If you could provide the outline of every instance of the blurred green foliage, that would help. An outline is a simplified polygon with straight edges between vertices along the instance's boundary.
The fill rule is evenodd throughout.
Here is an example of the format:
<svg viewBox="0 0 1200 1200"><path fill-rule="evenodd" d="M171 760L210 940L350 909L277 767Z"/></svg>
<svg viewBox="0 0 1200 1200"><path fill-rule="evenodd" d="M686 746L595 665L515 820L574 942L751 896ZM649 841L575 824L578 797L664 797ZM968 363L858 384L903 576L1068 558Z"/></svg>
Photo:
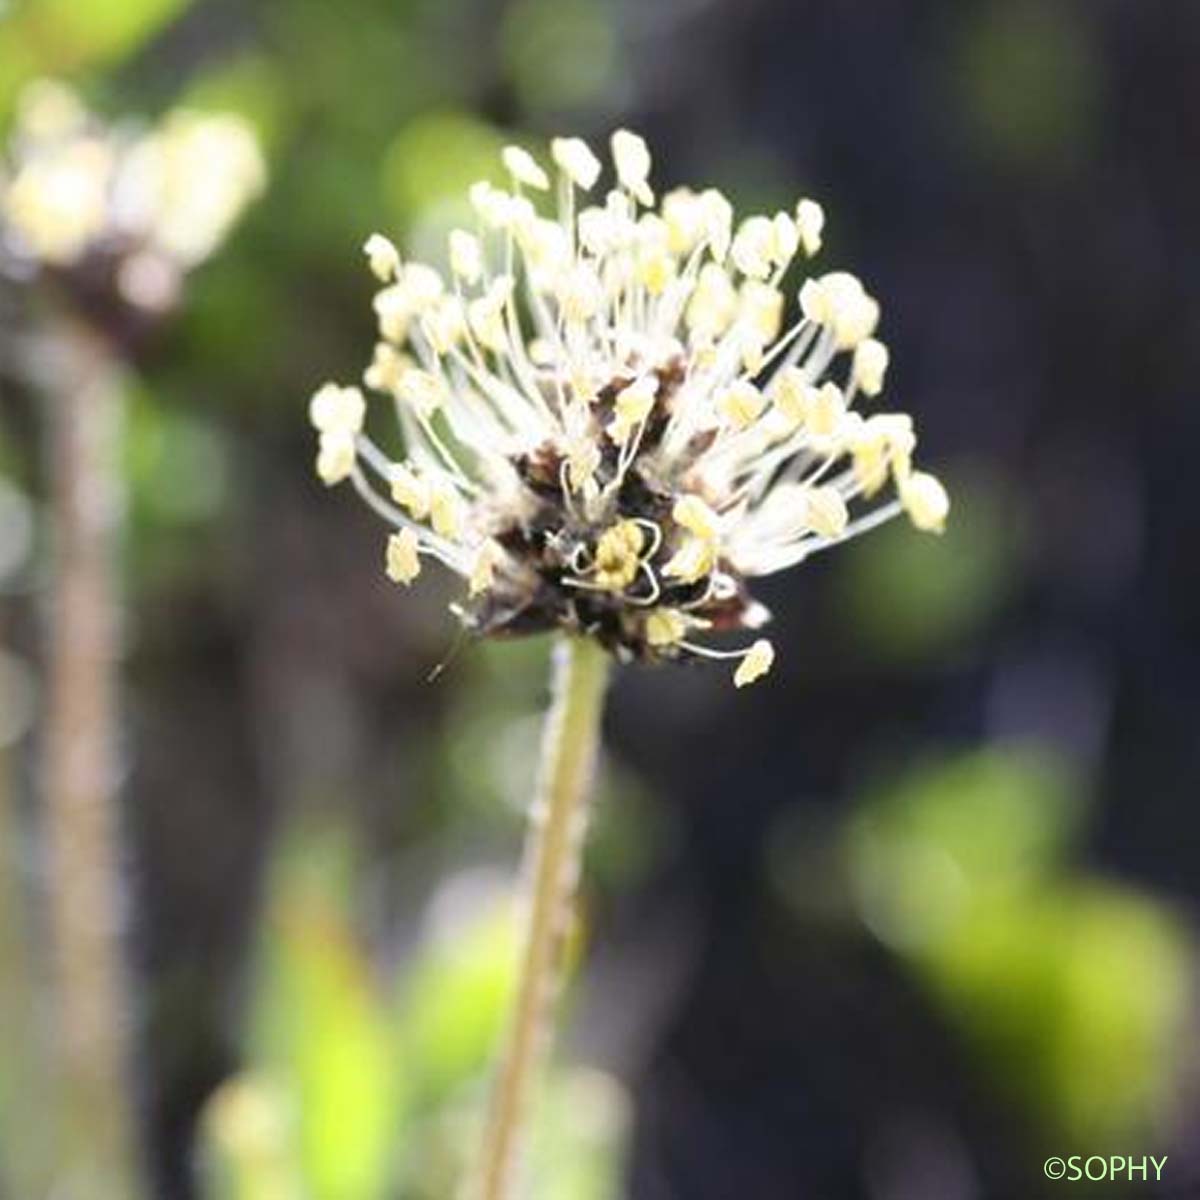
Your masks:
<svg viewBox="0 0 1200 1200"><path fill-rule="evenodd" d="M452 1195L468 1167L493 1052L507 1009L516 959L514 914L508 890L486 874L463 873L442 882L430 898L399 973L380 968L351 911L353 860L342 833L310 827L298 829L277 861L266 907L248 1048L249 1067L214 1094L205 1121L210 1200L275 1200L286 1196L320 1200L379 1200L396 1196L424 1200ZM594 1069L562 1067L552 1072L532 1155L536 1194L554 1200L606 1200L614 1191L626 1102L619 1084Z"/></svg>
<svg viewBox="0 0 1200 1200"><path fill-rule="evenodd" d="M0 113L6 112L21 84L36 75L69 73L84 68L113 64L135 51L167 23L185 10L191 0L75 0L10 0L0 12Z"/></svg>
<svg viewBox="0 0 1200 1200"><path fill-rule="evenodd" d="M974 125L980 149L1005 166L1057 173L1079 159L1093 137L1101 100L1100 69L1088 22L1077 6L1033 0L1014 0L973 10L963 22L957 64L958 81L966 115Z"/></svg>
<svg viewBox="0 0 1200 1200"><path fill-rule="evenodd" d="M834 601L848 613L856 642L865 653L902 666L956 651L1009 601L1012 589L1022 577L1019 569L1025 540L1025 515L1016 497L981 463L954 464L947 473L947 484L954 498L954 511L941 538L918 538L897 522L848 547L839 556Z"/></svg>
<svg viewBox="0 0 1200 1200"><path fill-rule="evenodd" d="M1059 760L1036 747L997 747L928 763L868 798L846 834L847 863L858 907L868 927L911 966L963 1034L986 1072L1024 1106L1042 1137L1070 1136L1091 1147L1158 1128L1179 1084L1179 1049L1186 1040L1193 959L1188 931L1167 906L1115 881L1071 870L1070 858L1085 810L1081 784Z"/></svg>

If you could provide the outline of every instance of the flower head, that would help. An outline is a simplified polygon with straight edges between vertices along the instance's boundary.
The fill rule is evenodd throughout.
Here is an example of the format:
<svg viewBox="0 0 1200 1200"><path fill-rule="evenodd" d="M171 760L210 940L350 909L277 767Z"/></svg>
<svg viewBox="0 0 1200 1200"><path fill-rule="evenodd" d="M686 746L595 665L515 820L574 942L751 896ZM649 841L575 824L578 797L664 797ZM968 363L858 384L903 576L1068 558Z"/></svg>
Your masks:
<svg viewBox="0 0 1200 1200"><path fill-rule="evenodd" d="M477 227L449 235L449 279L422 264L401 262L388 241L375 234L365 246L374 271L388 284L375 298L381 336L363 381L394 403L404 450L396 459L365 434L359 390L326 385L313 401L312 419L321 437L317 471L328 484L347 478L394 530L387 552L388 575L406 585L418 575L420 557L434 558L467 581L467 597L456 609L468 628L484 636L562 629L593 636L623 659L734 658L738 687L768 672L775 650L761 637L744 649L720 649L698 638L760 627L769 615L749 594L748 580L784 570L905 510L919 529L941 530L950 503L935 477L912 469L915 433L905 413L860 414L856 402L882 392L889 351L875 337L880 307L854 275L835 271L806 279L798 291L799 318L785 328L785 278L796 255L818 253L826 216L807 198L792 213L752 216L735 225L730 203L716 190L671 190L655 205L649 149L641 138L622 129L612 136L614 187L589 199L603 168L591 149L576 137L552 142L550 170L520 147L504 151L511 191L480 182L470 192ZM553 188L558 200L552 217L532 201Z"/></svg>
<svg viewBox="0 0 1200 1200"><path fill-rule="evenodd" d="M244 208L264 187L265 170L257 139L248 124L237 116L175 109L151 128L106 124L87 109L69 86L43 79L27 86L21 95L9 148L7 177L0 177L0 227L10 250L56 273L86 300L117 299L121 304L148 312L166 308L174 301L183 274L214 253Z"/></svg>

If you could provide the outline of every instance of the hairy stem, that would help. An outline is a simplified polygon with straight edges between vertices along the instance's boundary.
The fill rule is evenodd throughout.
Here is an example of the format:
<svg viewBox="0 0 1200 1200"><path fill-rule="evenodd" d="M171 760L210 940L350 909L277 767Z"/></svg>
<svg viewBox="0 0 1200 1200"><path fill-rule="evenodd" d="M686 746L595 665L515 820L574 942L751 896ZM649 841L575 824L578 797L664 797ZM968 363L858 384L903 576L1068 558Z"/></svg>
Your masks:
<svg viewBox="0 0 1200 1200"><path fill-rule="evenodd" d="M51 642L44 751L45 823L51 873L49 918L53 952L61 1113L65 1123L60 1158L62 1195L105 1199L137 1195L127 1050L127 1010L119 928L119 865L116 802L116 670L119 645L116 548L122 500L117 452L122 404L120 371L109 347L83 326L64 322L54 341L58 356L50 383L51 502L54 525L54 568L51 595Z"/></svg>
<svg viewBox="0 0 1200 1200"><path fill-rule="evenodd" d="M571 920L574 894L580 871L589 793L599 741L608 664L607 653L591 639L569 637L556 647L552 704L544 730L537 789L531 812L526 852L527 886L524 937L514 1010L499 1064L474 1200L507 1200L510 1194L531 1088L550 1040L552 1011L559 987L563 942Z"/></svg>

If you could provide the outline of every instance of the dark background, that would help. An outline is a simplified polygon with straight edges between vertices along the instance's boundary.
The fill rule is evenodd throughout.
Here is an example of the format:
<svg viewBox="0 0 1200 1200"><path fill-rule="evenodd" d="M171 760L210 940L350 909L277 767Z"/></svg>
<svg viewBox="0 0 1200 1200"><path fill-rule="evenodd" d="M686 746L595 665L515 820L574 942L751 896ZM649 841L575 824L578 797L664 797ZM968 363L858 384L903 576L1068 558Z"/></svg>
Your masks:
<svg viewBox="0 0 1200 1200"><path fill-rule="evenodd" d="M479 961L461 924L487 916L516 860L547 646L466 647L436 683L425 682L455 637L442 582L399 597L379 570L380 529L359 505L313 480L305 399L324 378L354 378L373 341L361 239L381 227L421 254L441 211L510 139L580 132L598 148L618 123L642 130L655 150L657 186L719 184L742 212L819 196L831 217L825 261L857 269L883 301L891 402L917 416L924 461L946 478L956 509L942 541L893 528L768 582L779 664L765 685L735 694L722 671L623 669L611 700L605 778L586 890L586 939L563 1054L608 1090L564 1105L617 1113L583 1148L561 1135L583 1164L553 1198L627 1196L634 1200L1017 1200L1089 1185L1043 1180L1047 1154L1169 1154L1162 1186L1114 1185L1112 1195L1197 1195L1194 908L1200 885L1200 573L1194 569L1200 511L1191 474L1199 438L1200 7L1180 0L822 0L514 0L255 0L150 5L142 31L93 51L60 4L10 4L0 16L0 104L31 69L66 74L105 112L156 112L180 99L243 111L264 135L272 184L223 252L194 276L183 313L147 352L129 399L124 762L129 943L135 964L142 1112L158 1196L237 1195L237 1139L198 1115L221 1081L246 1071L316 1105L322 1074L297 1063L312 1040L332 1048L357 1019L299 987L271 929L300 956L344 955L387 1016L438 952L469 974ZM387 1129L420 1145L381 1184L306 1183L315 1197L439 1196L440 1136L452 1146L486 1055L490 984L453 979L432 987L450 1062ZM38 396L6 380L0 423L0 465L38 523L44 485ZM40 535L0 596L10 675L35 683L42 659ZM7 735L15 810L36 843L35 715ZM459 907L449 952L428 949L428 913L452 892ZM17 1148L28 1113L0 1109L0 1144ZM297 1011L304 1037L272 1035L273 1004ZM35 304L5 300L11 327L37 321ZM24 890L35 912L44 880L28 865Z"/></svg>

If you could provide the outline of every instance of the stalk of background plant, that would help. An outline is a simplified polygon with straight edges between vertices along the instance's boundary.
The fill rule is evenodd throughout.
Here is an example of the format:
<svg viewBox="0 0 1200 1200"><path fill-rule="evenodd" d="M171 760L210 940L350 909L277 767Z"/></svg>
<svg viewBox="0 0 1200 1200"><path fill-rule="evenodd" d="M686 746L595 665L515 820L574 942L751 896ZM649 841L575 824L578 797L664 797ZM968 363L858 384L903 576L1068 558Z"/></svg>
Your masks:
<svg viewBox="0 0 1200 1200"><path fill-rule="evenodd" d="M56 1076L64 1128L60 1159L64 1196L103 1200L138 1196L127 1044L128 1010L120 935L118 820L116 809L116 668L119 644L116 545L123 499L118 453L122 408L120 365L108 344L84 325L65 321L55 328L47 381L54 549L50 622L50 652L44 750L44 822L49 855L49 911L55 987Z"/></svg>
<svg viewBox="0 0 1200 1200"><path fill-rule="evenodd" d="M0 1123L5 1128L17 1128L17 1113L45 1112L44 1072L40 1070L41 1028L37 1020L36 992L31 969L29 923L22 880L20 839L16 809L15 769L7 748L0 742L0 1028L5 1031L4 1075L0 1082ZM0 1196L47 1196L53 1193L53 1181L49 1168L52 1140L43 1126L29 1129L18 1145L7 1146L0 1167ZM11 702L0 686L0 706Z"/></svg>
<svg viewBox="0 0 1200 1200"><path fill-rule="evenodd" d="M555 649L551 708L544 729L537 790L531 810L526 854L527 888L523 918L526 923L512 1019L500 1057L473 1200L505 1200L510 1195L516 1159L521 1150L531 1089L551 1039L553 1006L560 986L564 942L572 916L574 894L580 872L589 797L599 742L609 658L607 652L590 638L565 637Z"/></svg>

